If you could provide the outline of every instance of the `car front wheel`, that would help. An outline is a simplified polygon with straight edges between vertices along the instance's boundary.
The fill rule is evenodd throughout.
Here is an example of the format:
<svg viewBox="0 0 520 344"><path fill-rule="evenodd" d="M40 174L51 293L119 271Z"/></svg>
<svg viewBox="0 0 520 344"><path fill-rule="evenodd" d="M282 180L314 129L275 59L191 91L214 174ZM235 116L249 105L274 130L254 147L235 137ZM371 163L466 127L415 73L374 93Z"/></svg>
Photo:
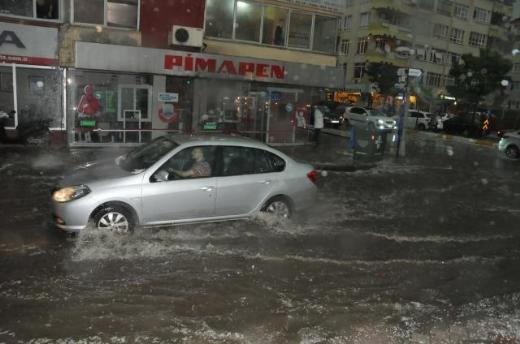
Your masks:
<svg viewBox="0 0 520 344"><path fill-rule="evenodd" d="M268 213L275 215L276 217L285 218L290 218L292 214L291 206L288 200L283 197L275 197L267 202L262 211Z"/></svg>
<svg viewBox="0 0 520 344"><path fill-rule="evenodd" d="M93 220L95 226L98 230L109 231L119 234L128 234L132 232L134 228L134 222L132 217L129 211L124 208L120 206L114 205L109 205L99 210L94 216Z"/></svg>
<svg viewBox="0 0 520 344"><path fill-rule="evenodd" d="M514 145L511 145L507 147L505 151L506 156L511 159L516 159L520 157L520 151L518 147Z"/></svg>

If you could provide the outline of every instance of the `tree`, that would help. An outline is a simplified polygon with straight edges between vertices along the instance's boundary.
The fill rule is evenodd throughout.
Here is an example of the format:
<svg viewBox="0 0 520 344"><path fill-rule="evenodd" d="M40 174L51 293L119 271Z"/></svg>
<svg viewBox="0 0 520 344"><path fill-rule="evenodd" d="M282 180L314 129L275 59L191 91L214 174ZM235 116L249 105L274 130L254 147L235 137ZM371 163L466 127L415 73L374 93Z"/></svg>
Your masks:
<svg viewBox="0 0 520 344"><path fill-rule="evenodd" d="M469 54L465 54L461 56L462 62L458 64L454 64L450 70L450 75L454 80L454 84L447 87L448 92L462 103L467 105L474 104L474 111L482 99L487 95L494 91L501 89L501 82L507 77L507 73L511 70L512 65L510 61L504 58L497 52L486 49L481 49L479 57Z"/></svg>
<svg viewBox="0 0 520 344"><path fill-rule="evenodd" d="M371 63L367 66L366 73L368 76L370 81L377 83L380 93L386 96L396 94L395 85L398 81L397 70L398 69L395 65L388 63L381 63Z"/></svg>

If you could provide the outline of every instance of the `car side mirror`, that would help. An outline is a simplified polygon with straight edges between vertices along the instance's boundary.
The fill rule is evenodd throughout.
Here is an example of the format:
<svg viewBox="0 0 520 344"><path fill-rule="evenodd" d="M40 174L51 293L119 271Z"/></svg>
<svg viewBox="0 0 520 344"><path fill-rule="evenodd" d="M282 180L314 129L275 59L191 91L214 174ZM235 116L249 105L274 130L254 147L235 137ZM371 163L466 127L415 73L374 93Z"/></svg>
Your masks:
<svg viewBox="0 0 520 344"><path fill-rule="evenodd" d="M153 182L164 182L169 180L169 173L165 170L160 170L158 171L152 175L151 180Z"/></svg>

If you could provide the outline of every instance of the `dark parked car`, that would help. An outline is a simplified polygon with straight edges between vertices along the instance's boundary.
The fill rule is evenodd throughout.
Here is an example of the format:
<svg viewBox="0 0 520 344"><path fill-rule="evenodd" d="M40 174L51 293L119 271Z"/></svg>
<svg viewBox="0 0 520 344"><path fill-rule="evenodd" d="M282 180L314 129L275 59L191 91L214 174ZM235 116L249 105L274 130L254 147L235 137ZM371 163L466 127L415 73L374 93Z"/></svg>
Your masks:
<svg viewBox="0 0 520 344"><path fill-rule="evenodd" d="M483 120L479 114L464 114L448 119L443 122L443 129L445 132L457 134L467 137L481 137L487 135L489 131L483 129Z"/></svg>

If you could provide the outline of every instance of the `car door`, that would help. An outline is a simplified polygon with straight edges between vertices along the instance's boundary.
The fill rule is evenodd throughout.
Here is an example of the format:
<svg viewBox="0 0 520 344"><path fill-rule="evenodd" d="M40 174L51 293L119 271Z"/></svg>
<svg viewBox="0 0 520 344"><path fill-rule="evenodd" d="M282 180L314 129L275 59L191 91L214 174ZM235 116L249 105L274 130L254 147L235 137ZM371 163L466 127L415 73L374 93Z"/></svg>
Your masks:
<svg viewBox="0 0 520 344"><path fill-rule="evenodd" d="M421 115L416 111L409 111L409 115L406 120L406 128L415 128L418 120L418 116Z"/></svg>
<svg viewBox="0 0 520 344"><path fill-rule="evenodd" d="M196 146L187 148L177 153L151 175L150 179L143 182L141 200L142 204L143 222L147 224L154 224L203 220L215 216L216 185L215 168L215 156L216 146ZM200 172L193 157L196 148L201 149L208 165L200 165L210 167L209 171ZM188 176L177 176L173 171L187 172L197 169L198 173Z"/></svg>
<svg viewBox="0 0 520 344"><path fill-rule="evenodd" d="M358 107L352 107L350 110L350 120L352 125L357 126L359 127L360 125L365 124L367 115L366 111L362 108Z"/></svg>
<svg viewBox="0 0 520 344"><path fill-rule="evenodd" d="M245 215L262 205L273 189L279 182L277 175L281 165L285 166L283 159L279 158L277 166L273 166L275 163L268 162L270 152L255 148L236 146L222 146L221 157L221 168L220 175L217 179L217 183L216 216L236 216Z"/></svg>

